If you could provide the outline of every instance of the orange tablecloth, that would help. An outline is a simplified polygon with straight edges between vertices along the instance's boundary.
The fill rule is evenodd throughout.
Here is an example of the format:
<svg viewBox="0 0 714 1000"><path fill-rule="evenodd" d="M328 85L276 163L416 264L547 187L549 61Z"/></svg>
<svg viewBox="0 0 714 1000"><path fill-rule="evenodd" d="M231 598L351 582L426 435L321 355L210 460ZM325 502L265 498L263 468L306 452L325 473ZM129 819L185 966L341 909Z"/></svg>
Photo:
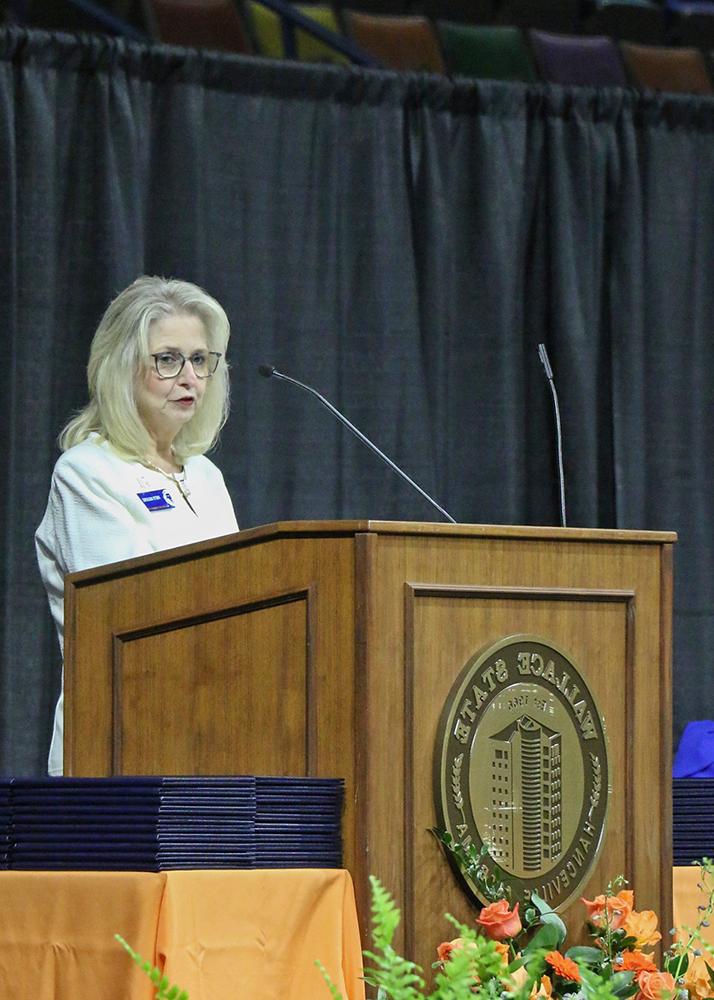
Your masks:
<svg viewBox="0 0 714 1000"><path fill-rule="evenodd" d="M362 1000L361 951L351 878L346 871L326 870L255 871L183 871L159 873L27 872L0 872L0 998L10 1000L150 1000L156 992L112 937L118 931L142 956L162 968L169 979L188 991L193 1000L329 1000L329 993L314 962L320 958L346 1000Z"/></svg>
<svg viewBox="0 0 714 1000"><path fill-rule="evenodd" d="M677 867L673 869L673 925L678 928L693 927L697 925L700 915L697 908L708 903L708 894L703 893L697 886L701 879L701 872L698 866L690 867ZM702 929L702 936L707 943L714 946L714 928Z"/></svg>
<svg viewBox="0 0 714 1000"><path fill-rule="evenodd" d="M196 1000L330 1000L314 961L321 959L346 1000L364 1000L360 945L351 879L345 871L317 870L281 871L187 871L160 873L106 873L0 872L0 998L10 1000L151 1000L156 992L112 938L117 931ZM695 926L698 918L697 905L707 901L698 888L698 867L673 869L674 926ZM714 928L708 929L708 942L714 946Z"/></svg>

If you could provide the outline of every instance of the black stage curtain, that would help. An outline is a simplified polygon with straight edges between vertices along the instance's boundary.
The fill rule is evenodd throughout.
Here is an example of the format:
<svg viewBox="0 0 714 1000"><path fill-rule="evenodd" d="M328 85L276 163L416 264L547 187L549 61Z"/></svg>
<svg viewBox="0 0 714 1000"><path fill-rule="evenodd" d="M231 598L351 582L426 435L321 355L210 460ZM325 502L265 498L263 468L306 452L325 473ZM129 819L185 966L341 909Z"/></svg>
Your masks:
<svg viewBox="0 0 714 1000"><path fill-rule="evenodd" d="M196 280L225 304L232 322L233 413L216 457L227 478L242 526L286 519L370 517L423 520L438 516L311 400L289 385L261 380L256 365L267 362L317 386L461 521L554 524L559 516L551 400L535 347L546 342L561 391L570 525L678 530L676 566L675 722L714 715L709 653L714 647L714 539L711 528L714 355L714 183L714 100L608 90L454 82L441 78L269 63L108 39L6 30L0 34L0 308L4 336L2 416L2 674L0 678L0 770L36 773L43 769L61 664L35 565L32 533L43 515L57 434L71 410L84 401L84 366L92 332L108 300L140 272L159 273Z"/></svg>

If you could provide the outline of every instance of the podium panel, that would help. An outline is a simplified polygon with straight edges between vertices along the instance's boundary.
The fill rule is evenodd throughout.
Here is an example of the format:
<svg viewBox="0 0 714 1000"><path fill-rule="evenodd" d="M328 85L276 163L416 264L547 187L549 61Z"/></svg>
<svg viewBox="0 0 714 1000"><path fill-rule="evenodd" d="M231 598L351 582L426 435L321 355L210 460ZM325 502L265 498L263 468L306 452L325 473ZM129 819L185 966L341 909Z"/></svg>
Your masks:
<svg viewBox="0 0 714 1000"><path fill-rule="evenodd" d="M65 773L82 775L122 773L249 773L339 776L346 778L345 865L352 871L365 937L369 919L368 873L377 874L403 908L401 945L428 970L436 944L451 932L444 911L469 922L476 912L427 830L436 824L432 771L438 724L443 705L462 669L482 648L514 635L536 636L567 652L592 694L606 724L611 789L602 852L577 895L600 893L615 874L623 873L637 892L638 908L657 910L663 926L671 926L671 626L673 533L356 521L281 523L67 577ZM573 928L582 924L580 908L575 908Z"/></svg>
<svg viewBox="0 0 714 1000"><path fill-rule="evenodd" d="M301 594L268 604L260 603L193 618L117 634L114 643L114 721L113 772L122 773L229 774L239 760L244 773L292 775L308 774L308 692L310 677L307 594ZM280 739L265 739L265 733L280 734ZM155 717L156 706L163 706L160 718ZM226 693L219 701L217 691Z"/></svg>
<svg viewBox="0 0 714 1000"><path fill-rule="evenodd" d="M607 827L611 842L604 851L608 868L596 864L593 884L606 885L616 872L631 870L626 841L621 835L625 827L624 809L628 798L626 758L627 698L632 692L632 663L627 654L632 594L627 592L530 589L447 587L437 590L409 586L407 597L407 642L411 647L406 656L412 665L406 679L407 704L405 725L412 730L407 742L408 758L406 772L410 777L406 800L413 802L413 816L405 821L416 828L430 824L434 813L432 789L421 778L432 765L433 745L418 734L436 732L441 707L448 697L456 666L470 660L478 638L517 634L545 636L571 654L576 664L624 664L624 699L619 685L613 685L604 670L589 679L594 698L608 722L609 756L614 775ZM431 913L420 904L422 899L448 897L454 879L446 865L435 863L433 843L419 837L412 857L411 894L404 900L416 938L434 939L443 933L443 916L438 907ZM463 895L456 916L465 922L473 918L473 910ZM433 642L436 635L445 637L443 642Z"/></svg>

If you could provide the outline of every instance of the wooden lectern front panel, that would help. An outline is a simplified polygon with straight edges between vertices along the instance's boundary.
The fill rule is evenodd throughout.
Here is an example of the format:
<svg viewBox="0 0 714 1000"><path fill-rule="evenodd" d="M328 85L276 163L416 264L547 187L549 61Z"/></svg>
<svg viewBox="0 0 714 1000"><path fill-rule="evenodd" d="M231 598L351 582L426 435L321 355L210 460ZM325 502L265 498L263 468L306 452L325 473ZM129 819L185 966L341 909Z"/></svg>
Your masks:
<svg viewBox="0 0 714 1000"><path fill-rule="evenodd" d="M67 595L65 773L76 775L151 773L214 773L307 774L353 779L354 558L352 537L272 538L254 545L249 532L228 538L79 574L70 579Z"/></svg>
<svg viewBox="0 0 714 1000"><path fill-rule="evenodd" d="M625 768L628 714L625 707L633 692L633 665L627 651L633 647L627 633L633 594L604 591L549 591L537 588L515 591L473 587L432 589L409 586L407 597L407 633L411 638L412 649L406 681L407 762L407 829L425 830L435 823L433 788L422 776L431 773L435 742L428 736L436 732L440 713L454 682L454 667L468 663L482 641L517 634L544 636L571 655L574 663L587 666L588 684L608 724L608 755L614 775L614 785L608 812L606 862L597 862L590 882L603 886L618 872L631 871L631 859L627 857L624 809L629 798ZM405 897L405 927L413 928L414 940L438 941L446 932L441 901L448 898L453 915L465 922L472 922L474 914L463 891L455 892L454 876L437 853L432 838L417 835L410 859L412 892ZM621 684L613 684L608 667L612 664L626 664Z"/></svg>
<svg viewBox="0 0 714 1000"><path fill-rule="evenodd" d="M388 886L403 909L400 944L426 969L434 959L434 945L454 932L442 917L448 911L469 923L475 911L428 830L437 820L433 796L433 759L439 719L447 697L464 666L482 650L517 634L537 636L569 657L591 691L606 726L611 791L601 857L565 909L571 928L582 926L584 911L577 896L600 893L615 875L622 873L636 889L638 909L657 909L665 927L670 919L670 663L671 551L647 538L594 536L524 529L522 538L497 535L496 528L490 536L461 538L377 534L362 541L365 637L363 647L364 761L366 866ZM364 919L368 904L358 877L358 899Z"/></svg>
<svg viewBox="0 0 714 1000"><path fill-rule="evenodd" d="M310 679L307 594L276 603L235 608L221 613L147 628L115 636L113 661L114 709L114 774L227 774L303 775L308 769L308 688ZM215 691L225 691L226 697L217 700ZM161 717L156 719L156 706L161 706Z"/></svg>

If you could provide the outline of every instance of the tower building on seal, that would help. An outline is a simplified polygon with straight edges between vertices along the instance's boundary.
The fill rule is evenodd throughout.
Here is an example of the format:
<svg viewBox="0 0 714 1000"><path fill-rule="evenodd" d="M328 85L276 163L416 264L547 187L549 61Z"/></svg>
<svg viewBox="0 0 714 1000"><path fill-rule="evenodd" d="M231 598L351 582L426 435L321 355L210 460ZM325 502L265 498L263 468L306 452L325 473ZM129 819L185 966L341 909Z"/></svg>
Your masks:
<svg viewBox="0 0 714 1000"><path fill-rule="evenodd" d="M535 874L552 865L562 853L562 793L561 738L559 733L542 725L528 715L524 715L490 737L491 815L485 829L492 858L509 872L524 876Z"/></svg>

